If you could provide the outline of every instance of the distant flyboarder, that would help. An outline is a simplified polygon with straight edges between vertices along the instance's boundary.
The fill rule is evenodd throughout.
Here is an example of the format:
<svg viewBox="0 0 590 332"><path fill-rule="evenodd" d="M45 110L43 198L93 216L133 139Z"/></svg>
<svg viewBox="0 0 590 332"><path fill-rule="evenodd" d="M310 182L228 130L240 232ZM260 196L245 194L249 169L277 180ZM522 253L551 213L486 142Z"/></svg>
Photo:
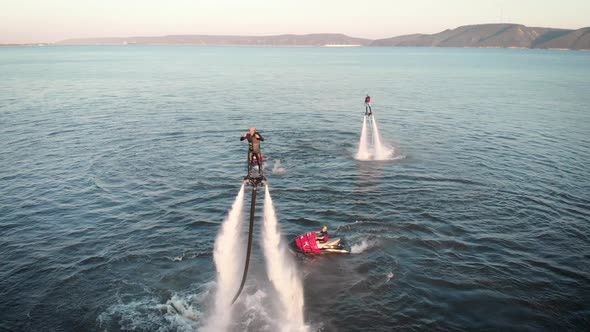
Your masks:
<svg viewBox="0 0 590 332"><path fill-rule="evenodd" d="M239 139L242 141L247 139L249 143L248 159L248 174L246 179L250 179L252 175L252 170L254 162L253 160L255 156L257 161L263 161L260 149L260 142L265 140L257 131L256 133L256 128L253 127L248 130L250 131L246 133ZM263 164L259 163L259 176L261 177L263 176L262 165Z"/></svg>
<svg viewBox="0 0 590 332"><path fill-rule="evenodd" d="M372 114L371 104L370 106L371 99L370 97L367 93L367 96L365 98L365 102L364 102L366 110L365 113L365 115L371 116Z"/></svg>

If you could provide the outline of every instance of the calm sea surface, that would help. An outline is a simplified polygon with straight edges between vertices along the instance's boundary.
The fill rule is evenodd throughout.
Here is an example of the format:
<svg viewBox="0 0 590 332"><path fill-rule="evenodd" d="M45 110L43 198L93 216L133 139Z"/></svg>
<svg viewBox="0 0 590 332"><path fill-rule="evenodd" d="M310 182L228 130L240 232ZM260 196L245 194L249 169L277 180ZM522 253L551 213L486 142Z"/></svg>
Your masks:
<svg viewBox="0 0 590 332"><path fill-rule="evenodd" d="M214 240L245 176L246 144L238 139L250 125L258 128L266 139L262 149L268 161L269 186L285 240L327 224L332 234L344 237L357 254L298 259L305 294L305 321L311 331L473 330L522 331L589 330L590 322L590 52L529 50L398 48L274 48L165 46L0 48L0 331L199 331L210 314L216 275L212 252ZM244 297L234 310L233 331L273 331L281 324L268 318L270 293L263 254L256 239ZM397 161L355 161L364 109L363 98L369 92L383 141L396 148ZM186 304L193 319L187 319L164 310L170 299ZM280 175L270 171L278 159L286 172Z"/></svg>

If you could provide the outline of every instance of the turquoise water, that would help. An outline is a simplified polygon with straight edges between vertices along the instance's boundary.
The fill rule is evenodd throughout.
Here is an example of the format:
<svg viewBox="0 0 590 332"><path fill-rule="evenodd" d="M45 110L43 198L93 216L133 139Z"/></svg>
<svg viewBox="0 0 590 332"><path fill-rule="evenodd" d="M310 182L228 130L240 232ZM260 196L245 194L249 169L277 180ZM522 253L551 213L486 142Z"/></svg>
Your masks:
<svg viewBox="0 0 590 332"><path fill-rule="evenodd" d="M398 48L278 48L163 46L64 47L0 47L0 253L3 257L0 269L0 329L36 331L171 331L200 329L210 313L215 274L211 245L245 175L246 145L238 139L253 124L264 134L263 153L268 159L269 186L285 238L327 225L356 249L356 255L299 259L305 295L305 319L311 331L470 330L582 330L590 324L590 273L590 185L588 165L590 158L590 53L535 50ZM268 318L271 293L260 248L256 245L244 301L234 309L233 331L277 330L281 323ZM363 99L369 92L383 140L396 148L397 160L378 162L354 160L364 112ZM195 320L185 320L162 309L171 298L189 305ZM278 159L287 172L280 175L269 172Z"/></svg>

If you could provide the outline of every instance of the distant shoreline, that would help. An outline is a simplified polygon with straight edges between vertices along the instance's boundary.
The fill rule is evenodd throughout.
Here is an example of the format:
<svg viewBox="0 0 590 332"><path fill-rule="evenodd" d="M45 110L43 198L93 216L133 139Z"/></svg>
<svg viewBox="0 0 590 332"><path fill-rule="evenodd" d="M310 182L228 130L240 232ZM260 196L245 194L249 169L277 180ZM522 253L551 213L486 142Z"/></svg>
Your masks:
<svg viewBox="0 0 590 332"><path fill-rule="evenodd" d="M68 39L52 43L5 44L0 46L41 46L64 45L181 45L208 46L247 46L270 47L419 47L482 48L509 48L532 49L575 50L590 50L590 27L575 30L554 28L536 27L529 27L518 24L494 23L491 24L467 25L433 34L413 34L381 39L369 39L352 37L347 35L334 33L323 33L300 35L291 34L260 36L202 35L176 35L156 36L88 38Z"/></svg>
<svg viewBox="0 0 590 332"><path fill-rule="evenodd" d="M590 52L590 49L547 48L510 47L481 47L459 46L374 46L352 45L337 46L329 45L245 45L229 45L214 45L192 44L92 44L76 45L54 44L0 44L0 48L19 47L25 48L42 47L95 47L100 46L117 47L140 46L169 46L174 47L178 46L197 47L241 47L264 48L347 48L394 48L401 49L405 48L430 49L500 49L523 50L535 50L558 51Z"/></svg>

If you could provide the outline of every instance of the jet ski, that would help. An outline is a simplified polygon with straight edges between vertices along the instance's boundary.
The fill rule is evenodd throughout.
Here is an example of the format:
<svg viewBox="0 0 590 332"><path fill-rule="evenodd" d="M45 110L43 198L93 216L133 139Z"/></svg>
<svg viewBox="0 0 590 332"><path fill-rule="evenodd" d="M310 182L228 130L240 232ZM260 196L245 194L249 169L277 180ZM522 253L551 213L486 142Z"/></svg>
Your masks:
<svg viewBox="0 0 590 332"><path fill-rule="evenodd" d="M316 239L317 233L319 232L312 232L306 233L295 238L292 244L294 251L301 253L309 253L318 254L333 253L348 254L351 252L343 243L341 238L336 238L330 239L324 242Z"/></svg>

